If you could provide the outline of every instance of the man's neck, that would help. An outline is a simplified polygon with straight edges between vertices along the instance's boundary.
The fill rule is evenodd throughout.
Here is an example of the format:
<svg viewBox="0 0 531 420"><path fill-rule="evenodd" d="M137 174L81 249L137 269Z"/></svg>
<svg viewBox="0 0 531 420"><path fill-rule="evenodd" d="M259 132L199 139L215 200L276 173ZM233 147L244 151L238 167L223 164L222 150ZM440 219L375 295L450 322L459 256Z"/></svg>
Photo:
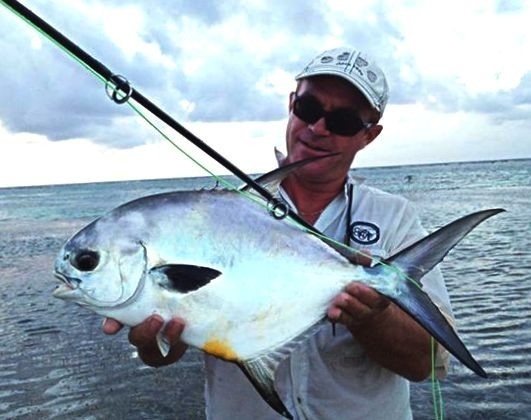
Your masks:
<svg viewBox="0 0 531 420"><path fill-rule="evenodd" d="M330 182L323 183L307 181L301 179L294 175L287 177L282 183L282 185L297 208L300 215L310 224L314 224L324 210L333 199L343 190L345 179L334 182Z"/></svg>

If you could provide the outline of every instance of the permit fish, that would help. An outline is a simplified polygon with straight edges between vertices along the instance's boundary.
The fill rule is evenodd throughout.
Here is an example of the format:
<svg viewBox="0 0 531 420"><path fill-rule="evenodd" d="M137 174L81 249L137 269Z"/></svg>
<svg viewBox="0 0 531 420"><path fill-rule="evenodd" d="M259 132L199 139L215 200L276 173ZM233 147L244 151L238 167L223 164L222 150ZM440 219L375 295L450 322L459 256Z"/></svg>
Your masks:
<svg viewBox="0 0 531 420"><path fill-rule="evenodd" d="M287 418L292 418L275 390L274 379L276 368L291 352L326 322L326 311L333 298L353 279L366 284L391 300L411 316L459 360L478 375L485 377L486 373L472 356L439 309L422 289L420 279L437 264L469 232L481 222L503 210L492 209L470 214L443 227L393 256L370 267L355 265L323 239L286 220L276 220L261 206L236 191L214 190L169 192L143 197L119 206L86 226L65 243L56 260L55 274L60 284L54 291L55 297L78 304L101 315L114 318L128 326L136 326L154 313L167 320L177 315L184 319L186 326L181 337L184 342L217 357L237 364L269 405ZM163 352L168 349L160 336L159 344Z"/></svg>

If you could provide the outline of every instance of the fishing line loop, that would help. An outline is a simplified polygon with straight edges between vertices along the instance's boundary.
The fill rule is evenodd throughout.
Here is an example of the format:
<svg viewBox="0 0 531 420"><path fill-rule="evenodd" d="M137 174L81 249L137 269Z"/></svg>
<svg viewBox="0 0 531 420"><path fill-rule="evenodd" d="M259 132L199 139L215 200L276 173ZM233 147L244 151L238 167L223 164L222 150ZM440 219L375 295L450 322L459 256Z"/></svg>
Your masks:
<svg viewBox="0 0 531 420"><path fill-rule="evenodd" d="M106 80L105 87L107 95L111 100L117 104L122 104L128 101L132 94L133 89L130 83L123 75L113 74Z"/></svg>
<svg viewBox="0 0 531 420"><path fill-rule="evenodd" d="M290 211L288 204L275 198L274 198L267 202L267 209L271 216L278 220L281 220L285 218L289 215Z"/></svg>

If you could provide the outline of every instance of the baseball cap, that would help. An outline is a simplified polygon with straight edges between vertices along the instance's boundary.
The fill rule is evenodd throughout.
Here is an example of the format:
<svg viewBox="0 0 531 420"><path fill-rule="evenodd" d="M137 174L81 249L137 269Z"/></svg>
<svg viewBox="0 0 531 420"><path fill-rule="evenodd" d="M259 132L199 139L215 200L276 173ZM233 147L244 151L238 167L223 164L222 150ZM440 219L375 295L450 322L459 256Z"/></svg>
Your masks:
<svg viewBox="0 0 531 420"><path fill-rule="evenodd" d="M313 59L295 79L298 80L309 77L321 75L331 75L341 77L355 86L367 99L372 107L382 115L388 100L388 85L384 74L380 67L369 57L361 51L351 48L338 48L325 51Z"/></svg>

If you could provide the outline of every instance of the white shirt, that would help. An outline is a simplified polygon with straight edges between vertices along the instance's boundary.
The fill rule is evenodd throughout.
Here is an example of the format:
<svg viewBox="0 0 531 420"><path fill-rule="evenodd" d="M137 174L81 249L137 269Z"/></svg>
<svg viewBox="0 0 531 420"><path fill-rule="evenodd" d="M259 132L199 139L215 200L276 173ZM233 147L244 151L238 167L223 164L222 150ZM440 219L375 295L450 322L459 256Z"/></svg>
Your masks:
<svg viewBox="0 0 531 420"><path fill-rule="evenodd" d="M409 398L409 381L371 361L361 346L344 326L337 324L334 337L331 326L326 325L308 340L308 344L297 349L278 368L275 379L276 388L287 409L298 419L412 419ZM349 221L348 231L351 247L369 251L373 256L388 257L426 235L414 208L406 199L363 185L359 180L349 179L345 186L345 191L329 204L316 222L315 227L328 236L340 241L344 239ZM205 393L207 419L249 419L258 420L283 419L260 396L237 366L206 354L205 358L206 376ZM424 289L445 314L451 314L449 299L440 270L435 268L422 279ZM439 345L437 365L442 377L446 369L447 355ZM351 184L353 195L349 219L348 192ZM293 204L285 192L281 190L281 196L295 209Z"/></svg>

